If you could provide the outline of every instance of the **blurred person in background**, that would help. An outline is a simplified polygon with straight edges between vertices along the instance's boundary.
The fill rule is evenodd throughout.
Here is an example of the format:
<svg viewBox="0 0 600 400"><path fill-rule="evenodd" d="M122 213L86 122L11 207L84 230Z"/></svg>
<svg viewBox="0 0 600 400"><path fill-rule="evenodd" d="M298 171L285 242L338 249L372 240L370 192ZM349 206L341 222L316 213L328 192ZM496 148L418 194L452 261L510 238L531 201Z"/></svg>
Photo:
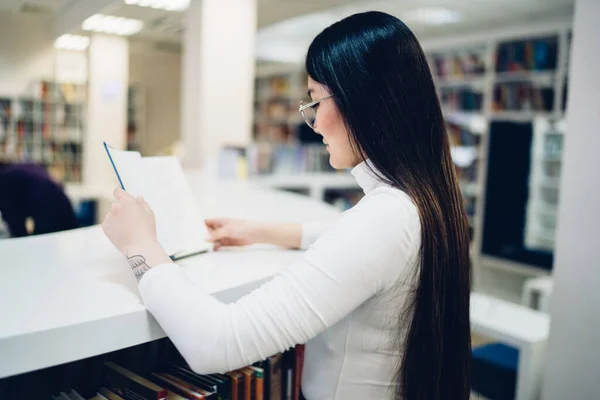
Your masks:
<svg viewBox="0 0 600 400"><path fill-rule="evenodd" d="M4 221L8 228L11 237L21 237L33 234L41 234L62 231L77 228L76 216L70 201L59 184L53 181L43 166L31 163L5 164L0 163L0 212Z"/></svg>

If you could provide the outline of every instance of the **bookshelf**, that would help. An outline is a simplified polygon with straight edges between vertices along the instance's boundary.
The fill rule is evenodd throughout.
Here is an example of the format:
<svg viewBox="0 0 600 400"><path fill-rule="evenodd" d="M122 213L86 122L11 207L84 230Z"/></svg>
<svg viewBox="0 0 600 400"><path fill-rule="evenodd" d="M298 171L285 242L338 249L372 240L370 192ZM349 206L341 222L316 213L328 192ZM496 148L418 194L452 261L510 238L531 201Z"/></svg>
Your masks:
<svg viewBox="0 0 600 400"><path fill-rule="evenodd" d="M283 67L279 69L273 69L258 73L255 82L254 119L254 126L253 135L255 141L266 143L297 143L297 130L299 125L303 123L302 117L298 112L299 102L306 99L306 75L301 73L295 68L287 68Z"/></svg>
<svg viewBox="0 0 600 400"><path fill-rule="evenodd" d="M85 128L86 86L77 84L67 84L48 81L42 81L35 84L29 95L17 96L0 96L0 162L33 162L44 165L54 179L64 183L81 181L82 156L82 146Z"/></svg>
<svg viewBox="0 0 600 400"><path fill-rule="evenodd" d="M534 134L532 150L532 170L530 183L529 198L527 204L525 232L525 243L529 248L553 251L558 217L558 202L560 190L560 182L561 158L566 124L565 120L557 121L549 121L545 119L537 119L534 124Z"/></svg>
<svg viewBox="0 0 600 400"><path fill-rule="evenodd" d="M483 195L483 165L485 161L485 148L487 129L487 121L485 114L488 99L486 95L489 82L490 66L489 47L488 43L476 43L465 47L440 48L426 53L436 86L447 128L452 156L456 169L469 223L472 251L478 247L480 228L482 199Z"/></svg>
<svg viewBox="0 0 600 400"><path fill-rule="evenodd" d="M295 65L271 64L258 64L255 86L253 143L244 150L248 168L248 175L252 181L263 186L301 193L337 206L341 211L349 208L358 202L362 196L362 191L349 173L335 171L329 164L329 156L322 143L322 138L307 127L298 110L301 101L309 99L306 93L307 75Z"/></svg>
<svg viewBox="0 0 600 400"><path fill-rule="evenodd" d="M472 231L472 246L476 288L518 302L521 284L514 285L513 278L524 280L528 276L547 275L548 271L524 264L481 255L485 201L489 132L490 124L495 121L507 121L519 123L534 123L534 147L532 147L531 192L527 214L527 242L532 246L548 249L552 247L556 215L556 205L552 203L558 196L560 182L557 177L561 156L557 154L541 159L539 155L544 149L545 139L554 136L543 132L552 125L564 136L565 128L563 121L566 108L569 52L572 37L570 21L525 26L515 30L506 30L467 37L459 37L423 43L434 78L447 123L461 187ZM469 167L463 166L465 159L474 161ZM470 146L476 149L466 150Z"/></svg>

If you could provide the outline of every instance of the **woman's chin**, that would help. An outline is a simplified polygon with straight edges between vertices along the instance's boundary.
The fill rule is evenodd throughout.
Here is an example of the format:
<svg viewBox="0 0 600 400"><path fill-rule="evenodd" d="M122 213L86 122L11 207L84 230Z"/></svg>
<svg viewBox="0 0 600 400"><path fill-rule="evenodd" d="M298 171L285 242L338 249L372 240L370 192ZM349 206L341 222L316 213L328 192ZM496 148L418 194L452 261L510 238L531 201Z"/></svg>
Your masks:
<svg viewBox="0 0 600 400"><path fill-rule="evenodd" d="M341 170L350 168L353 167L349 164L340 160L330 153L329 162L332 168L336 170Z"/></svg>

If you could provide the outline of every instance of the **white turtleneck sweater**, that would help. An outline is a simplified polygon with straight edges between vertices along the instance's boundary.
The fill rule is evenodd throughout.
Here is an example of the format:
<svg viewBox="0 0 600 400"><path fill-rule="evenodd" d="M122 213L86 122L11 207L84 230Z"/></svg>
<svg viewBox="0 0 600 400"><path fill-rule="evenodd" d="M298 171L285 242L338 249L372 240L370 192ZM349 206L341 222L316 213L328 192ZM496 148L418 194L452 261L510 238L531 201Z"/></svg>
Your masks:
<svg viewBox="0 0 600 400"><path fill-rule="evenodd" d="M416 207L405 193L382 182L373 173L365 161L353 169L352 173L366 195L356 206L342 214L338 222L326 228L317 224L304 224L302 232L302 246L307 249L302 259L286 267L270 281L233 303L225 304L194 286L176 264L160 265L147 272L140 281L139 286L144 303L193 369L200 373L224 372L248 365L301 343L306 343L302 385L302 391L307 400L391 399L395 388L394 376L402 356L404 337L404 326L398 326L398 319L405 307L420 245L420 223Z"/></svg>

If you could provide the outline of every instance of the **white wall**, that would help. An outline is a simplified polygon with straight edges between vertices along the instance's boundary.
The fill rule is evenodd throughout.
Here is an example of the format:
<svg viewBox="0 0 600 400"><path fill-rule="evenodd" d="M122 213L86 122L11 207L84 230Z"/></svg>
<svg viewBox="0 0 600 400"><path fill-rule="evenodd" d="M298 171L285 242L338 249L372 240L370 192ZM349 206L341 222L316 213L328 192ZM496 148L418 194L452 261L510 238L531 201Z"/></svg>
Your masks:
<svg viewBox="0 0 600 400"><path fill-rule="evenodd" d="M43 16L20 14L14 14L6 12L0 12L0 96L7 95L17 95L29 93L32 83L43 79L54 78L54 50L53 46L54 40L52 32L52 22L50 18Z"/></svg>
<svg viewBox="0 0 600 400"><path fill-rule="evenodd" d="M600 146L600 83L600 46L598 24L600 17L600 0L578 0L576 4L570 71L567 125L561 181L559 215L555 259L553 296L551 300L551 326L542 398L546 400L581 399L600 399L600 352L597 347L600 336L600 254L597 249L600 242Z"/></svg>
<svg viewBox="0 0 600 400"><path fill-rule="evenodd" d="M138 84L145 90L145 115L144 132L141 142L143 155L152 155L171 145L181 137L180 123L181 119L181 54L171 52L155 50L151 48L143 48L131 45L130 50L129 65L129 77L130 85Z"/></svg>

